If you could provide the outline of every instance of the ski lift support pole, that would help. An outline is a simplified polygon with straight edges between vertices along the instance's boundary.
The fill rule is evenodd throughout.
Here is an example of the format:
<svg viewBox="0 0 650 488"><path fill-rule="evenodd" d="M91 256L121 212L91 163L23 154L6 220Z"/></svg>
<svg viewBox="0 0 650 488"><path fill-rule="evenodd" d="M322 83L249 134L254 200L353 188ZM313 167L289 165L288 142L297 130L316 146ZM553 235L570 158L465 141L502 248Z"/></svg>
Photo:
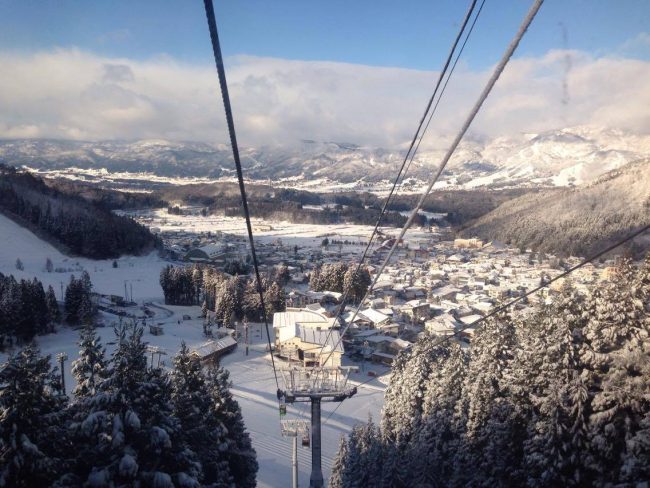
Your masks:
<svg viewBox="0 0 650 488"><path fill-rule="evenodd" d="M312 467L310 479L310 488L323 488L324 483L321 460L321 402L341 402L357 393L357 386L348 386L348 380L350 372L358 372L358 367L312 367L290 366L280 370L284 379L285 391L279 390L278 395L279 400L286 403L311 402L311 435Z"/></svg>

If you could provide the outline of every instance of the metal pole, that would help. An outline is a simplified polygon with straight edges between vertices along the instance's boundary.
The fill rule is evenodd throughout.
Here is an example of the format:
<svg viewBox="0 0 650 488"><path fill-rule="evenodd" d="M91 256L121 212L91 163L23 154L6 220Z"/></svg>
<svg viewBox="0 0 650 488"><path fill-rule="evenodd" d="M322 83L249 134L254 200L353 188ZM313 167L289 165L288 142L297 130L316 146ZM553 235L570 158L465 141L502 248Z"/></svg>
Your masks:
<svg viewBox="0 0 650 488"><path fill-rule="evenodd" d="M312 442L311 448L312 450L312 469L310 479L310 488L323 488L323 478L321 464L321 397L311 397L311 420Z"/></svg>
<svg viewBox="0 0 650 488"><path fill-rule="evenodd" d="M248 322L244 322L245 345L245 353L247 357L249 354L249 331Z"/></svg>
<svg viewBox="0 0 650 488"><path fill-rule="evenodd" d="M298 462L297 457L298 433L296 429L292 438L292 484L293 488L298 488Z"/></svg>
<svg viewBox="0 0 650 488"><path fill-rule="evenodd" d="M60 358L61 376L61 383L62 389L64 396L66 393L65 379L64 370L64 361L63 357Z"/></svg>
<svg viewBox="0 0 650 488"><path fill-rule="evenodd" d="M57 358L60 364L61 374L61 387L63 395L67 394L66 393L65 381L64 366L64 362L68 359L68 355L65 353L59 353L58 355L57 353Z"/></svg>

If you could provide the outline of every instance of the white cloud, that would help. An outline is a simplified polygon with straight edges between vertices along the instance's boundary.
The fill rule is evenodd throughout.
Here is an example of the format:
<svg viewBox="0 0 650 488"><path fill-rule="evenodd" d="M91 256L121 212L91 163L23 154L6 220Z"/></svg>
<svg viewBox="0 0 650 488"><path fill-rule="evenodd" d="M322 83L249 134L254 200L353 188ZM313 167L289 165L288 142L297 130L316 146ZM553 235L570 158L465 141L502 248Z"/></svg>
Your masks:
<svg viewBox="0 0 650 488"><path fill-rule="evenodd" d="M40 137L86 139L112 139L162 138L220 143L228 140L214 64L190 65L168 58L139 61L107 58L77 50L58 50L26 55L0 51L0 137ZM389 147L409 141L438 74L430 72L326 62L293 61L242 56L227 60L227 74L240 145L247 146L269 143L293 143L303 139L334 140ZM597 59L578 51L551 51L541 57L512 60L470 131L477 135L495 136L580 125L594 125L626 129L642 133L650 133L650 84L650 62L612 57ZM430 143L455 133L490 74L459 65L426 139Z"/></svg>

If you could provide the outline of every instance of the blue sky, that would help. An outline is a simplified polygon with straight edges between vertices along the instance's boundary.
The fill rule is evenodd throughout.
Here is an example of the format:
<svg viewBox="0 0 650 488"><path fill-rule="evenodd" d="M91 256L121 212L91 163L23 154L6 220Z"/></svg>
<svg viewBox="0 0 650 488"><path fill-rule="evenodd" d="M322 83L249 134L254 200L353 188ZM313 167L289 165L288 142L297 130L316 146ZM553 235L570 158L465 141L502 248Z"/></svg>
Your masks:
<svg viewBox="0 0 650 488"><path fill-rule="evenodd" d="M296 143L302 139L337 140L384 147L403 146L410 138L470 1L461 0L227 0L216 0L215 7L239 137L243 146ZM228 142L203 5L201 0L0 0L0 138L44 137L85 140L159 138L217 143ZM480 137L509 136L586 125L650 134L650 0L547 0L469 132ZM488 0L424 143L438 147L458 128L533 0Z"/></svg>
<svg viewBox="0 0 650 488"><path fill-rule="evenodd" d="M393 0L239 0L216 1L215 6L225 56L241 54L297 60L321 60L427 70L436 69L442 62L469 2L456 0L408 0L401 2ZM191 63L210 60L210 51L202 3L198 0L91 0L0 0L0 49L35 51L57 47L76 47L102 55L140 60L165 55ZM519 55L540 55L553 48L576 49L600 56L615 52L628 40L650 28L650 0L547 0L520 49ZM480 41L467 49L466 60L472 68L481 69L494 63L529 6L529 0L487 0L476 34ZM628 49L626 55L648 60L650 51L646 48Z"/></svg>

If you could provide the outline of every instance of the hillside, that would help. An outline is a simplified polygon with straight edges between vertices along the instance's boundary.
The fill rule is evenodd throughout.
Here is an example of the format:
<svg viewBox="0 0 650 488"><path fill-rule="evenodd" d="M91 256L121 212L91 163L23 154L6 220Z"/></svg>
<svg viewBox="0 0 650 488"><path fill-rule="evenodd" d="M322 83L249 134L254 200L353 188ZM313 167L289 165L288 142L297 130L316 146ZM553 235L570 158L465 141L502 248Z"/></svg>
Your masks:
<svg viewBox="0 0 650 488"><path fill-rule="evenodd" d="M527 194L504 203L463 230L465 236L478 236L488 240L494 239L518 246L561 255L574 255L583 256L596 252L626 235L632 230L650 223L650 158L627 165L620 169L611 171L591 183L581 187ZM638 252L650 246L650 237L643 236L633 243L632 252Z"/></svg>
<svg viewBox="0 0 650 488"><path fill-rule="evenodd" d="M156 243L156 239L148 230L131 219L115 215L105 208L90 203L78 196L63 193L46 185L43 180L27 172L17 171L13 168L0 165L0 211L9 217L45 238L71 254L98 259L115 258L123 254L141 254L152 250Z"/></svg>
<svg viewBox="0 0 650 488"><path fill-rule="evenodd" d="M533 134L520 134L488 140L466 138L459 147L439 185L456 189L481 187L492 188L561 186L578 185L591 181L604 173L650 154L650 137L590 127L578 127ZM235 176L230 147L223 144L213 146L205 143L156 140L91 142L35 139L0 140L0 163L29 167L42 171L65 173L69 178L110 181L125 185L138 178L151 183L161 179L212 179ZM293 184L340 183L352 188L386 181L392 177L403 159L406 148L388 148L361 146L351 143L306 140L296 144L240 148L245 175L252 179L281 181ZM426 180L445 154L448 142L438 140L434 147L420 150L409 171L410 183Z"/></svg>

